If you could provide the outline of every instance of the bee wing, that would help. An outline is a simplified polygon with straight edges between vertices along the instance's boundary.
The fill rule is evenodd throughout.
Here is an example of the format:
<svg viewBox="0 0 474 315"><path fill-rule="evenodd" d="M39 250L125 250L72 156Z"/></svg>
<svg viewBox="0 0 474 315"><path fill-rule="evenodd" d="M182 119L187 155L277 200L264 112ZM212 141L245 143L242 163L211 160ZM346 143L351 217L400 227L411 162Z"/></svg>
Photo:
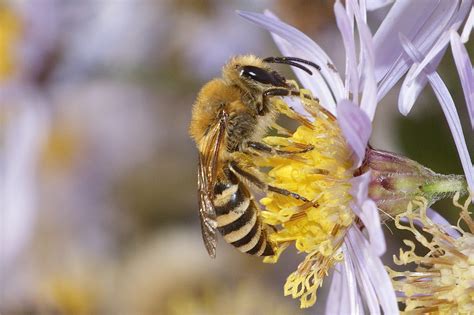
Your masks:
<svg viewBox="0 0 474 315"><path fill-rule="evenodd" d="M206 136L203 152L199 155L198 178L198 189L199 211L202 235L206 249L211 257L215 258L216 254L217 236L217 226L215 209L212 201L214 193L213 191L216 180L217 167L219 151L224 139L226 122L226 114L221 111L219 122L212 126Z"/></svg>
<svg viewBox="0 0 474 315"><path fill-rule="evenodd" d="M204 243L206 248L208 252L211 257L215 258L216 254L217 237L216 230L217 227L215 210L212 202L211 195L209 192L209 185L205 170L206 166L203 162L203 157L201 154L199 159L198 176L198 192L199 210L199 214L201 226L201 230Z"/></svg>

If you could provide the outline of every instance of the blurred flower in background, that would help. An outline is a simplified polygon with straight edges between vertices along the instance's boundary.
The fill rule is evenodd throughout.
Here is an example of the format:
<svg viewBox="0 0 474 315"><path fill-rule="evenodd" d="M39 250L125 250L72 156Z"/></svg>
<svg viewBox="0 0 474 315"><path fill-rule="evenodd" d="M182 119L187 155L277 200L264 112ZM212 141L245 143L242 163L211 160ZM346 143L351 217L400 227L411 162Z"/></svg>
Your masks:
<svg viewBox="0 0 474 315"><path fill-rule="evenodd" d="M307 311L281 296L281 284L298 263L295 257L281 257L279 266L262 265L257 259L243 255L223 244L216 261L210 261L201 242L197 212L195 175L197 164L194 147L187 135L192 103L200 86L220 73L222 66L230 56L245 53L267 56L279 54L269 35L240 20L233 11L238 9L259 12L267 8L274 10L282 20L294 22L325 48L339 70L344 68L343 48L334 40L339 34L333 19L333 1L296 2L272 1L254 2L243 0L224 2L208 0L108 1L12 0L0 4L0 217L0 313L79 314L123 313L128 314L300 314L322 312L325 302ZM395 106L398 98L390 93L383 99L375 120L374 143L384 149L405 153L441 173L459 173L449 132L431 128L444 120L442 113L432 109L433 96L424 90L409 118L401 120ZM389 5L369 14L367 23L376 25L388 10ZM439 69L445 77L458 77L454 65L443 61ZM458 86L449 86L455 101L464 97ZM438 156L429 148L445 146L448 153ZM437 134L423 137L423 149L416 138L423 135L423 128ZM324 302L328 288L323 287L317 298ZM449 11L455 15L463 0ZM467 134L468 148L472 150L472 142ZM429 119L430 128L422 127ZM473 50L468 41L466 51Z"/></svg>
<svg viewBox="0 0 474 315"><path fill-rule="evenodd" d="M2 284L12 280L8 277L16 257L28 242L32 234L38 214L38 193L37 173L41 147L45 139L49 124L49 114L50 110L47 98L41 86L48 72L46 61L55 48L55 28L50 16L55 14L52 1L42 1L46 11L39 13L32 13L39 5L38 0L29 3L17 4L2 3L0 7L0 48L1 65L0 70L0 98L2 129L2 142L0 161L0 215L1 221L0 246L0 280Z"/></svg>

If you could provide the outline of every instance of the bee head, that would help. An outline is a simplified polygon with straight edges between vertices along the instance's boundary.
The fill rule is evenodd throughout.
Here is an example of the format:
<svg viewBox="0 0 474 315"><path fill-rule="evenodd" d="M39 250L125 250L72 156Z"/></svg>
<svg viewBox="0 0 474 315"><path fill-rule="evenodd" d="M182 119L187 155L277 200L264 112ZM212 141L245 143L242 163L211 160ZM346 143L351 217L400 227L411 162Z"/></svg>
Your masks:
<svg viewBox="0 0 474 315"><path fill-rule="evenodd" d="M223 68L223 78L229 83L239 85L243 90L258 91L263 91L271 87L283 87L287 88L289 87L284 77L268 65L264 60L251 55L247 55L243 56L238 56L231 59Z"/></svg>
<svg viewBox="0 0 474 315"><path fill-rule="evenodd" d="M319 71L322 70L318 65L310 61L295 57L270 57L263 59L250 55L233 57L223 68L223 78L230 84L234 84L239 85L243 90L258 91L263 91L272 87L279 87L288 88L290 87L283 76L269 66L272 63L286 64L300 69L312 76L312 72L304 65L308 65Z"/></svg>

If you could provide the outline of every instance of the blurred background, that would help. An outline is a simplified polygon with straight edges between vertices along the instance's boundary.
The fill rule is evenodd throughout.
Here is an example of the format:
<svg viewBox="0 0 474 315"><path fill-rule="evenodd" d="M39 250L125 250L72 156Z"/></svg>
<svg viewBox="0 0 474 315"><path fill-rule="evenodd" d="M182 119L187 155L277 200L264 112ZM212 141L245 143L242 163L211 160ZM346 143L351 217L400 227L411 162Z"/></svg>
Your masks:
<svg viewBox="0 0 474 315"><path fill-rule="evenodd" d="M344 60L342 45L333 17L332 1L289 1L145 0L27 0L0 2L0 213L0 314L308 314L323 311L327 285L320 289L316 306L308 311L299 310L299 301L283 296L283 282L303 258L291 249L276 265L262 264L259 259L241 254L220 240L216 261L208 257L201 240L196 194L197 152L187 133L193 101L201 86L220 73L220 69L230 56L245 53L267 56L279 54L269 34L238 17L234 10L261 11L268 8L318 41L341 70ZM409 117L402 117L397 110L397 89L385 98L378 111L372 143L375 147L404 154L441 173L462 173L453 141L439 106L428 88ZM458 79L451 58L446 58L440 69L456 100L471 152L473 140ZM369 15L374 30L385 12L383 8ZM450 201L434 206L445 215L450 215ZM398 251L398 242L386 228L393 247L386 257ZM451 222L455 222L456 213L452 213ZM285 68L283 73L294 76Z"/></svg>

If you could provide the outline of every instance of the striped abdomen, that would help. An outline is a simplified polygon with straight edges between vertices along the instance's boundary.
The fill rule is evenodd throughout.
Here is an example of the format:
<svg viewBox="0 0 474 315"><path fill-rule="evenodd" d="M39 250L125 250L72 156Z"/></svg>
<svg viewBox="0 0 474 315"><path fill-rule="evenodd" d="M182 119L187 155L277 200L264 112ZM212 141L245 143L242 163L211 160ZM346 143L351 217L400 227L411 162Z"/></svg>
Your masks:
<svg viewBox="0 0 474 315"><path fill-rule="evenodd" d="M215 196L213 201L216 213L216 218L218 229L225 241L232 245L242 252L258 256L269 256L274 255L274 251L270 242L267 238L267 234L263 224L259 216L259 210L256 204L251 198L248 189L234 176L230 176L233 177L229 182L224 183L220 182L215 187Z"/></svg>

